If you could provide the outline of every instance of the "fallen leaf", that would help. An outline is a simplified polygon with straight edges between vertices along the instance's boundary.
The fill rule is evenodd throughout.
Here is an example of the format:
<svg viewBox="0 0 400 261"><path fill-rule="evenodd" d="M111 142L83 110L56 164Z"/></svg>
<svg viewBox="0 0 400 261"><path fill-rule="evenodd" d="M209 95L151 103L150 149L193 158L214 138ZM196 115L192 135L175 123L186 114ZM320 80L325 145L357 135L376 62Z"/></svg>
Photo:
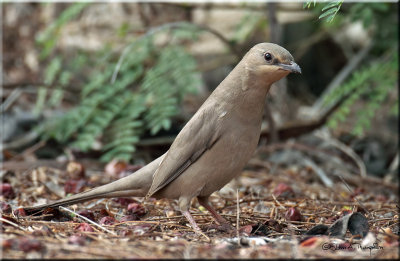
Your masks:
<svg viewBox="0 0 400 261"><path fill-rule="evenodd" d="M368 234L369 230L369 228L368 221L364 215L358 212L356 212L352 214L348 222L348 228L351 234L354 235L361 235L362 239L363 238Z"/></svg>
<svg viewBox="0 0 400 261"><path fill-rule="evenodd" d="M308 230L305 234L308 235L326 235L329 228L329 226L323 224L319 224L315 226Z"/></svg>
<svg viewBox="0 0 400 261"><path fill-rule="evenodd" d="M316 242L317 242L319 238L317 237L311 237L309 238L308 238L301 242L300 245L302 247L309 247L314 246Z"/></svg>

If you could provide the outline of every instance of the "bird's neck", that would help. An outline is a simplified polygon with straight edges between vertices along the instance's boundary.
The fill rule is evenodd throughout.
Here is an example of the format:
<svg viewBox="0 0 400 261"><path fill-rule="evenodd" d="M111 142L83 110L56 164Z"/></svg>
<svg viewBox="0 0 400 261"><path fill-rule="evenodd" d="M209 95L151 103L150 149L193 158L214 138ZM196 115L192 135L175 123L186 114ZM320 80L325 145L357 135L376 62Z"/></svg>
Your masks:
<svg viewBox="0 0 400 261"><path fill-rule="evenodd" d="M252 75L252 72L246 68L246 64L240 62L215 91L218 97L224 97L223 101L226 107L231 108L232 113L244 123L253 125L257 124L261 124L264 108L264 104L266 96L271 86L269 82L256 75Z"/></svg>

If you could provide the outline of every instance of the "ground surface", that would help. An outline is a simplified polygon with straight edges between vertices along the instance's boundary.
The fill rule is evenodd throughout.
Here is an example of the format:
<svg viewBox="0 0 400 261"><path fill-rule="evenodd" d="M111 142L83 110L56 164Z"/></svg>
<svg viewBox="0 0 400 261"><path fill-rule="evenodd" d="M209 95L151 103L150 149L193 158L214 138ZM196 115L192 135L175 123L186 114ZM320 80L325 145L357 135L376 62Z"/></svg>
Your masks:
<svg viewBox="0 0 400 261"><path fill-rule="evenodd" d="M355 174L346 177L344 182L338 179L330 189L324 186L310 168L297 166L285 167L272 165L259 157L254 157L240 177L219 192L213 194L211 200L216 209L235 226L238 221L241 233L240 240L234 235L215 229L215 223L209 213L194 201L190 210L207 237L195 234L177 208L174 200L110 199L95 200L80 204L69 206L70 210L92 219L98 226L64 210L47 212L40 216L24 216L24 212L11 213L6 204L16 207L48 202L63 196L65 190L84 190L110 181L115 178L86 163L86 175L74 180L73 168L68 170L64 164L54 162L54 168L44 161L45 166L25 168L23 164L18 167L12 162L3 167L15 166L15 170L3 171L3 180L10 184L14 193L7 194L3 187L2 204L2 258L199 258L361 258L398 258L399 209L397 192L398 184L386 184L376 179L359 177ZM304 235L306 231L319 224L330 226L345 215L357 212L366 218L368 233L363 239L347 231L343 238L326 235ZM239 197L239 221L237 213L237 197ZM362 222L353 226L362 226Z"/></svg>

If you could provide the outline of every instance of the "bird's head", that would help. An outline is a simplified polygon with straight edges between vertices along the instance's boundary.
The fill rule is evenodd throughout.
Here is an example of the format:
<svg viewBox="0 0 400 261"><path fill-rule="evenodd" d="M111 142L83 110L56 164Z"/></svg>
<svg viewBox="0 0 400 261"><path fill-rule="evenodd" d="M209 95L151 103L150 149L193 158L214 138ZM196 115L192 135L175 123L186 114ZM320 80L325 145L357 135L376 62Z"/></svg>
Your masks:
<svg viewBox="0 0 400 261"><path fill-rule="evenodd" d="M301 73L300 67L295 63L293 58L291 54L285 49L277 44L269 43L261 43L254 46L246 55L245 59L246 69L257 75L262 78L267 80L272 83L279 80L284 77L290 73Z"/></svg>

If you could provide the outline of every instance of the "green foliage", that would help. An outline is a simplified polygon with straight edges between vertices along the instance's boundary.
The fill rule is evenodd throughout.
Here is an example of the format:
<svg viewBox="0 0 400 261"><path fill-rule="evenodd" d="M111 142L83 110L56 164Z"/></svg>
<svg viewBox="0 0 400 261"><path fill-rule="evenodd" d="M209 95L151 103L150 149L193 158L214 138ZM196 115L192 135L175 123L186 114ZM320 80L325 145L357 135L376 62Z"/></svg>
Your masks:
<svg viewBox="0 0 400 261"><path fill-rule="evenodd" d="M64 63L62 56L56 55L50 59L51 54L55 51L56 45L62 26L79 15L82 10L87 6L87 3L76 3L71 5L52 23L36 38L36 42L41 51L39 56L41 60L49 60L44 72L44 84L48 87L43 87L39 88L34 113L38 114L45 108L54 108L60 105L64 94L62 88L67 86L72 79L72 75L76 73L87 62L87 58L79 55L68 64ZM49 90L51 90L50 96L49 94Z"/></svg>
<svg viewBox="0 0 400 261"><path fill-rule="evenodd" d="M349 11L349 16L352 21L362 21L364 28L368 29L374 37L375 43L374 54L379 55L393 46L398 44L398 9L398 5L394 5L393 3L354 3L351 7Z"/></svg>
<svg viewBox="0 0 400 261"><path fill-rule="evenodd" d="M361 21L364 27L372 35L374 44L369 57L370 60L369 65L357 70L348 81L334 91L328 94L324 97L325 103L333 103L337 102L341 99L346 99L329 120L328 127L336 128L340 122L345 121L351 110L352 105L357 101L361 99L366 100L365 107L361 110L356 111L358 120L354 123L352 132L356 135L363 135L364 131L370 127L372 119L377 111L387 99L388 96L396 85L398 80L398 53L397 49L398 41L398 25L397 10L391 10L391 6L397 9L396 5L388 3L376 3L355 3L351 4L347 14L348 18L352 21ZM328 18L331 23L339 10L343 1L333 1L321 8L323 13L318 18ZM397 114L398 108L398 101L393 106L390 113ZM385 59L379 58L391 51L391 58L389 62ZM312 1L307 1L303 6L309 8Z"/></svg>
<svg viewBox="0 0 400 261"><path fill-rule="evenodd" d="M309 0L311 1L307 1L303 3L303 9L306 8L310 8L312 3L314 8L316 4L316 0Z"/></svg>
<svg viewBox="0 0 400 261"><path fill-rule="evenodd" d="M46 122L42 129L44 139L53 139L74 149L84 152L100 146L103 153L101 160L106 162L115 159L128 161L132 158L135 147L141 136L148 131L152 134L156 134L161 130L168 130L171 126L171 119L179 113L179 106L185 94L189 92L194 92L201 81L196 71L196 63L193 57L187 53L180 44L182 40L194 39L197 35L193 32L192 27L183 25L167 32L171 36L167 43L160 47L154 44L155 34L167 30L159 30L136 39L122 54L122 59L118 60L119 54L112 51L112 46L107 46L96 54L80 52L71 59L65 56L57 55L50 59L45 74L45 84L54 84L58 86L65 87L74 82L78 82L81 87L78 104L61 117L54 117ZM82 7L74 4L65 10L69 15L61 15L62 21L55 21L56 26L49 26L56 29L46 29L45 35L57 34L61 28L67 21L66 17L72 19ZM123 40L129 30L128 24L122 24L116 34ZM57 104L63 96L53 90L53 94L46 105ZM38 102L44 103L45 97L38 96ZM118 70L113 78L116 66Z"/></svg>
<svg viewBox="0 0 400 261"><path fill-rule="evenodd" d="M81 2L83 3L77 3L73 4L66 9L49 27L37 37L37 43L43 47L39 57L42 59L47 58L53 50L58 39L59 34L61 27L77 16L89 3Z"/></svg>
<svg viewBox="0 0 400 261"><path fill-rule="evenodd" d="M377 111L385 101L397 82L398 66L398 55L396 50L395 55L392 55L389 62L374 61L369 65L357 71L352 75L351 79L328 95L324 97L326 103L336 102L342 99L347 98L344 102L328 121L328 126L335 128L339 125L337 124L346 120L351 111L350 108L358 99L364 99L367 101L365 107L361 110L357 110L357 121L354 123L352 132L356 135L362 136L365 130L370 128L371 120Z"/></svg>
<svg viewBox="0 0 400 261"><path fill-rule="evenodd" d="M171 118L178 113L178 106L184 93L195 91L198 80L195 74L191 73L195 70L196 65L193 59L178 46L165 47L159 57L157 64L148 70L141 85L141 91L143 92L148 109L144 118L147 127L151 130L151 134L155 134L162 129L169 129L171 125ZM175 88L180 85L181 89Z"/></svg>
<svg viewBox="0 0 400 261"><path fill-rule="evenodd" d="M323 11L322 12L319 17L319 19L326 19L327 22L332 22L340 9L342 5L343 1L344 0L341 0L337 1L327 1L327 2L323 7L321 11ZM316 0L309 0L311 1L307 1L303 4L303 8L310 8L312 3L315 8L316 4Z"/></svg>

